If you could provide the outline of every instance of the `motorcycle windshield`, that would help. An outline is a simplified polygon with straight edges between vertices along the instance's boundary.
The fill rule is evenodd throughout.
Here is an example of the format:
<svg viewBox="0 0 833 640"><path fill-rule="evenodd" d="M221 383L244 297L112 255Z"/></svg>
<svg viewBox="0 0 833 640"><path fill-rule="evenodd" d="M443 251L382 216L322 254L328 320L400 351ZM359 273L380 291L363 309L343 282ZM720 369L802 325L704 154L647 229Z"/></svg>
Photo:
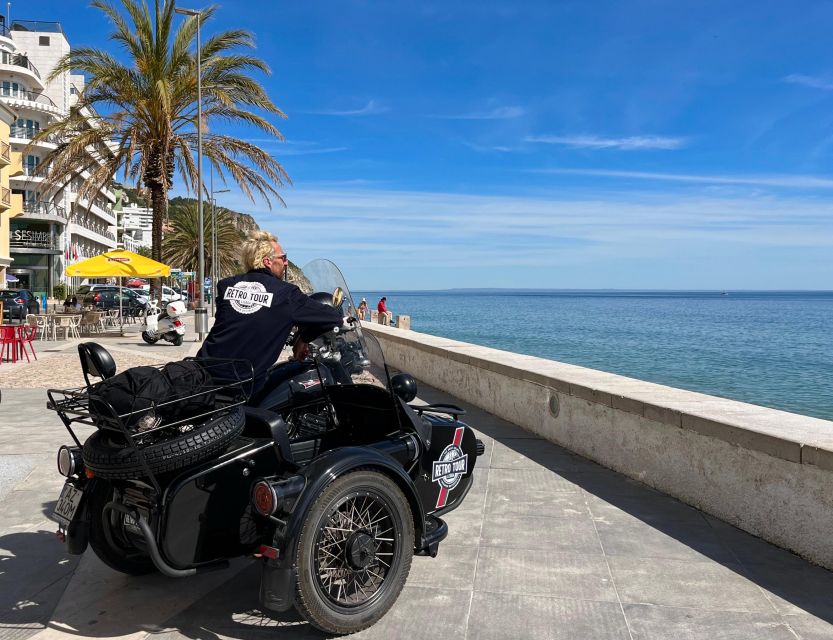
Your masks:
<svg viewBox="0 0 833 640"><path fill-rule="evenodd" d="M349 288L341 271L333 262L325 259L317 259L304 266L300 273L293 276L294 283L320 301L330 303L339 309L345 319L344 326L335 331L329 332L314 340L310 346L311 354L319 365L324 367L321 373L321 379L326 385L337 384L371 384L390 390L389 378L382 349L375 337L363 332Z"/></svg>

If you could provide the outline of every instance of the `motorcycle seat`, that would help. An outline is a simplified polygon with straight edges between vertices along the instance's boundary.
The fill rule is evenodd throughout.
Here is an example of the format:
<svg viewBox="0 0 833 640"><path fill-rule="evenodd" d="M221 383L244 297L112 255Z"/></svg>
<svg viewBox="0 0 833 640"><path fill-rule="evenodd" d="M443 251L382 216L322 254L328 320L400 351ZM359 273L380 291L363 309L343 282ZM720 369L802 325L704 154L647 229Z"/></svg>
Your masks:
<svg viewBox="0 0 833 640"><path fill-rule="evenodd" d="M88 388L91 384L89 377L90 375L98 377L104 380L113 377L116 373L116 364L112 356L104 347L97 343L91 342L78 344L79 357L83 374Z"/></svg>

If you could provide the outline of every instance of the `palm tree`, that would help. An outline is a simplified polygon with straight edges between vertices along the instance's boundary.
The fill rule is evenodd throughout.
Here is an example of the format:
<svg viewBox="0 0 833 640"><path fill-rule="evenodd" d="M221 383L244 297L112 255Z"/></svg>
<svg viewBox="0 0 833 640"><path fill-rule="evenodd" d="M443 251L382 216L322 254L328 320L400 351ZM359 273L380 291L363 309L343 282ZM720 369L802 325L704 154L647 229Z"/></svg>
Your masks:
<svg viewBox="0 0 833 640"><path fill-rule="evenodd" d="M162 259L165 263L182 268L187 271L195 271L198 263L199 247L199 211L195 200L171 208L169 218L170 231L165 236ZM218 207L215 211L217 218L216 232L217 236L217 263L220 277L225 277L239 270L240 247L244 234L237 229L228 210ZM211 273L216 256L211 253L211 242L206 242L205 264L206 272ZM208 214L204 219L204 238L211 238L211 219Z"/></svg>
<svg viewBox="0 0 833 640"><path fill-rule="evenodd" d="M89 173L79 190L79 197L89 199L110 182L115 173L123 172L125 181L144 185L149 192L153 212L152 257L162 260L162 230L168 207L167 193L171 189L175 170L188 189L198 190L198 171L194 155L197 145L197 88L196 57L190 50L197 34L197 17L186 18L174 29L175 0L154 0L154 12L141 0L120 0L124 13L104 0L96 0L91 4L105 13L115 28L111 38L127 53L127 64L101 49L90 47L77 48L60 59L49 80L65 72L86 74L86 87L66 118L42 130L39 139L56 135L62 141L41 166L47 166L52 181L58 189L85 170ZM291 182L282 165L259 147L242 139L206 130L211 121L250 125L279 140L284 140L279 130L257 111L286 118L249 72L270 72L263 60L239 51L254 48L253 36L245 30L230 30L210 37L201 47L203 116L203 152L223 184L232 179L250 199L260 196L271 206L272 198L283 204L276 188ZM202 23L211 18L217 7L211 6L202 11Z"/></svg>

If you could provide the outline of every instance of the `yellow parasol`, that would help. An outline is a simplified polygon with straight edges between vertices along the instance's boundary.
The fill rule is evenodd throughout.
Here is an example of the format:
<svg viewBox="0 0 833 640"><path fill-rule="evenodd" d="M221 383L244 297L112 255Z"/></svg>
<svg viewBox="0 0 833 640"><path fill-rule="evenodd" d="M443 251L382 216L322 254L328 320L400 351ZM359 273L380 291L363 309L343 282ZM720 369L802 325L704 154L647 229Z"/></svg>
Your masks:
<svg viewBox="0 0 833 640"><path fill-rule="evenodd" d="M123 249L116 249L69 266L65 270L66 276L77 276L91 278L119 277L121 286L121 277L142 277L149 278L170 276L171 268L167 265ZM119 293L119 305L120 325L123 331L122 295L120 288Z"/></svg>
<svg viewBox="0 0 833 640"><path fill-rule="evenodd" d="M65 272L66 276L76 276L92 278L117 277L143 277L148 278L169 276L171 271L169 266L129 251L121 249L118 249L81 261L66 268Z"/></svg>

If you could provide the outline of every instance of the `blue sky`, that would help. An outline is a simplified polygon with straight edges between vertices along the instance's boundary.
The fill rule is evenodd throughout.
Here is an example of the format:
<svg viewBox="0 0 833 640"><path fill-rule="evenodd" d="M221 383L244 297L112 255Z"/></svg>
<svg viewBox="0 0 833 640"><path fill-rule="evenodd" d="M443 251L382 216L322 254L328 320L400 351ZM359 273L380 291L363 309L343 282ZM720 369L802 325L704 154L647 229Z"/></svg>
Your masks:
<svg viewBox="0 0 833 640"><path fill-rule="evenodd" d="M833 289L833 50L829 45L833 2L447 2L259 2L225 1L204 31L243 27L256 34L259 54L273 69L263 86L290 118L279 123L287 143L262 142L285 165L295 184L282 193L288 208L252 204L237 192L219 196L221 204L253 214L262 226L275 232L296 263L326 255L342 265L353 288L390 290L470 287L733 289ZM73 46L106 43L107 21L85 3L45 0L34 5L12 4L12 18L60 20ZM262 140L256 132L238 130L241 136Z"/></svg>

